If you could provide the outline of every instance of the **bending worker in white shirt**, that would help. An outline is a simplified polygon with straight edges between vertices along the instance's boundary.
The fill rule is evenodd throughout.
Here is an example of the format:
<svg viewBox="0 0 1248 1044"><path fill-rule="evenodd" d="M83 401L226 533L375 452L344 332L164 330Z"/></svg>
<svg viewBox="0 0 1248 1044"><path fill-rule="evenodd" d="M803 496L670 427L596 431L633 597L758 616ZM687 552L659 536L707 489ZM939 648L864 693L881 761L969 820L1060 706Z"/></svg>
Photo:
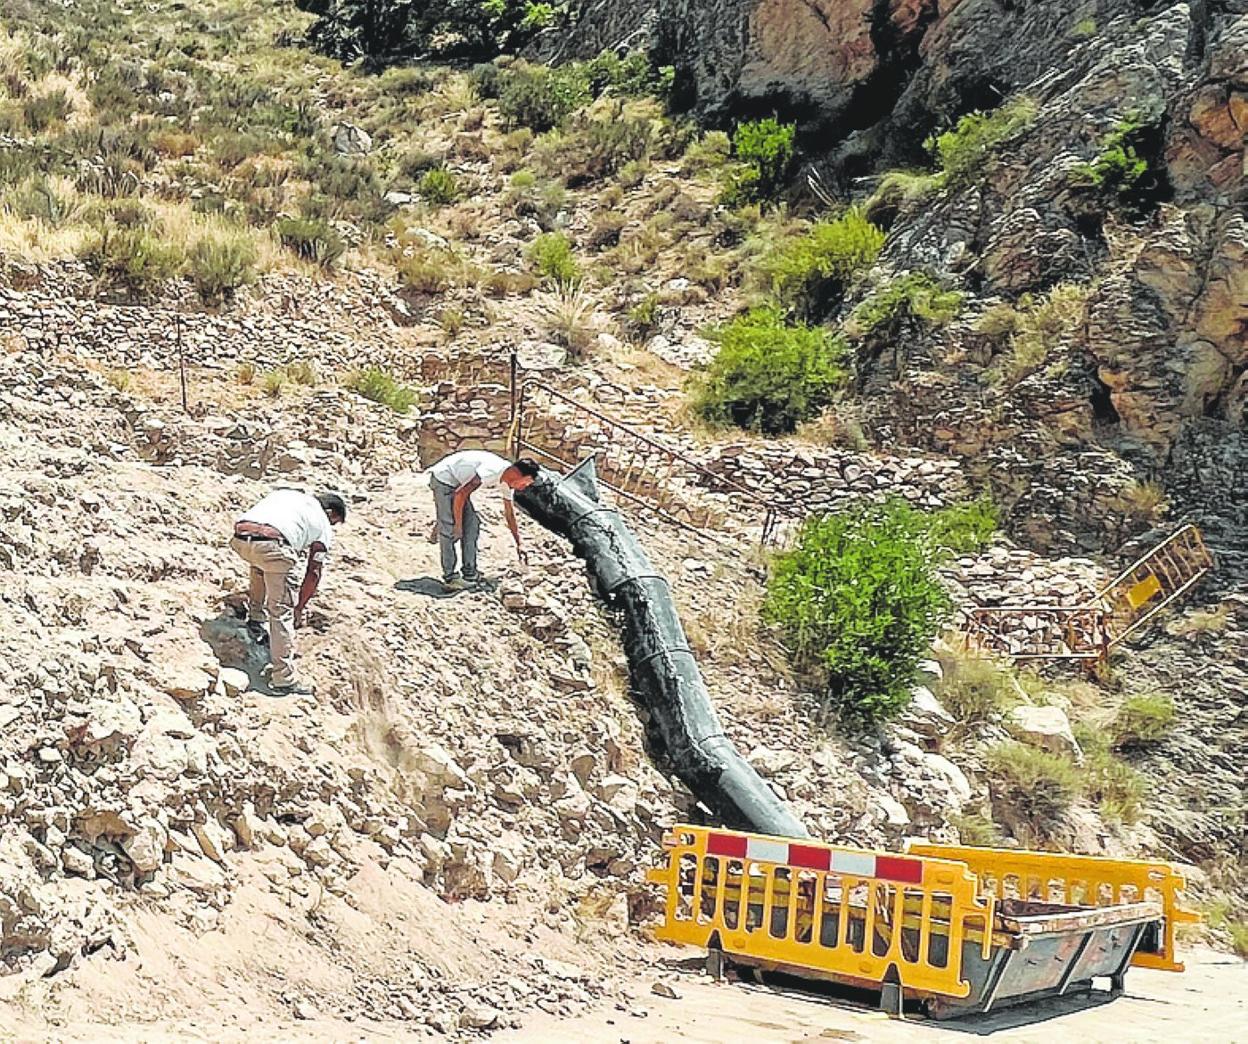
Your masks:
<svg viewBox="0 0 1248 1044"><path fill-rule="evenodd" d="M525 561L513 505L514 492L530 486L539 472L539 464L529 459L511 461L487 451L470 450L457 452L444 457L430 469L430 484L435 500L444 587L448 590L463 590L479 582L477 558L479 519L471 500L472 494L479 488L498 490L502 494L505 520L515 542L518 558ZM455 544L458 540L461 546L462 575L458 565Z"/></svg>
<svg viewBox="0 0 1248 1044"><path fill-rule="evenodd" d="M281 694L310 693L312 688L296 682L293 665L295 628L303 626L305 608L318 589L326 557L333 543L332 527L346 521L346 505L337 494L310 495L293 489L276 489L238 519L230 546L250 567L248 630L256 640L263 640L266 614L271 661L270 688ZM295 577L300 557L306 553L308 562L301 581Z"/></svg>

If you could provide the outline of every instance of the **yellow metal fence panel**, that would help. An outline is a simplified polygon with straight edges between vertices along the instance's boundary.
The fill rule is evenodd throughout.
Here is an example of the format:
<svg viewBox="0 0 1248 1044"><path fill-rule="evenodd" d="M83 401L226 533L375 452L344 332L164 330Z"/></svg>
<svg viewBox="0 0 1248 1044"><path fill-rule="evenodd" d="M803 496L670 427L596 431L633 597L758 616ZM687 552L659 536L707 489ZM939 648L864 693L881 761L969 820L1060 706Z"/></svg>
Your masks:
<svg viewBox="0 0 1248 1044"><path fill-rule="evenodd" d="M881 983L894 966L905 988L953 997L967 997L971 985L962 976L963 942L978 942L985 960L991 948L995 898L980 894L977 879L964 864L941 857L921 858L681 825L664 838L668 865L649 871L649 881L666 888L663 925L655 932L659 939L705 947L716 933L724 953L829 975ZM933 941L943 937L943 951Z"/></svg>
<svg viewBox="0 0 1248 1044"><path fill-rule="evenodd" d="M909 842L905 852L916 856L958 861L979 877L981 889L1000 899L1014 897L1090 907L1132 902L1155 901L1162 905L1164 921L1160 952L1136 952L1132 962L1134 966L1181 972L1185 967L1175 957L1175 931L1179 924L1199 922L1201 915L1181 905L1186 879L1167 863L1027 851Z"/></svg>

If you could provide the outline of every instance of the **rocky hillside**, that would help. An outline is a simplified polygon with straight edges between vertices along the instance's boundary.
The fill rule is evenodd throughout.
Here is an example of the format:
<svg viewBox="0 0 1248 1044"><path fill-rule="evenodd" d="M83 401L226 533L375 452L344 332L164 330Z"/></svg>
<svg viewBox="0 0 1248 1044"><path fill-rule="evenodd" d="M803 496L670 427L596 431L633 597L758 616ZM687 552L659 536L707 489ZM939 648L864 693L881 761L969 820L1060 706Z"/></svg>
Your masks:
<svg viewBox="0 0 1248 1044"><path fill-rule="evenodd" d="M714 521L701 537L637 509L633 525L675 587L687 630L731 737L819 837L894 846L906 835L1160 854L1195 862L1224 927L1240 918L1246 690L1243 135L1248 16L1231 5L1068 5L594 5L561 41L566 58L625 40L676 65L670 83L646 61L551 73L508 61L471 71L421 60L378 70L322 56L305 43L315 19L269 1L17 3L0 17L0 1004L37 1028L152 1022L179 1031L481 1035L538 1008L560 1016L606 997L635 1012L618 972L650 962L644 870L666 825L700 811L646 745L614 630L565 545L528 524L531 564L514 566L497 517L488 517L486 560L502 581L496 592L430 599L429 496L412 475L450 447L501 443L508 426L507 354L518 348L526 373L656 436L698 464L669 479L679 508ZM756 504L707 483L706 472L820 511L890 494L933 509L992 490L1005 531L941 572L958 604L1071 600L1094 590L1156 535L1191 517L1210 532L1220 570L1095 680L976 664L939 639L908 714L881 730L847 730L825 718L759 616ZM717 330L773 287L776 260L854 204L878 235L878 251L803 320L845 338L847 382L832 406L788 438L706 427L687 403L688 374L715 354ZM316 696L283 703L250 687L261 659L238 621L242 572L225 545L233 517L275 482L341 489L352 513L300 647ZM717 124L768 113L796 121L802 167L773 201L725 202L740 162ZM547 407L540 431L569 451L613 447ZM1028 772L1037 751L1065 766L1050 802L1037 805ZM933 293L957 298L936 321Z"/></svg>

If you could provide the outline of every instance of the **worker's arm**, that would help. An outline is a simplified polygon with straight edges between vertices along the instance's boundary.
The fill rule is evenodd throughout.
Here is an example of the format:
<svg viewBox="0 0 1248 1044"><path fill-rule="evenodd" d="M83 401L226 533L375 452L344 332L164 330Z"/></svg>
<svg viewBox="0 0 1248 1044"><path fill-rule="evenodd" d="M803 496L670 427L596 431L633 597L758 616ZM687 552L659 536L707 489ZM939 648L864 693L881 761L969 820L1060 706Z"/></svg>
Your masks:
<svg viewBox="0 0 1248 1044"><path fill-rule="evenodd" d="M462 538L464 510L470 496L482 484L479 477L475 476L457 489L453 497L453 509L454 535L456 539Z"/></svg>
<svg viewBox="0 0 1248 1044"><path fill-rule="evenodd" d="M301 587L295 609L296 626L302 626L304 611L308 603L315 595L321 579L323 570L323 558L327 550L321 542L314 542L309 548L307 569Z"/></svg>
<svg viewBox="0 0 1248 1044"><path fill-rule="evenodd" d="M510 499L503 500L505 521L514 539L518 559L522 564L527 563L527 556L522 546L513 504Z"/></svg>

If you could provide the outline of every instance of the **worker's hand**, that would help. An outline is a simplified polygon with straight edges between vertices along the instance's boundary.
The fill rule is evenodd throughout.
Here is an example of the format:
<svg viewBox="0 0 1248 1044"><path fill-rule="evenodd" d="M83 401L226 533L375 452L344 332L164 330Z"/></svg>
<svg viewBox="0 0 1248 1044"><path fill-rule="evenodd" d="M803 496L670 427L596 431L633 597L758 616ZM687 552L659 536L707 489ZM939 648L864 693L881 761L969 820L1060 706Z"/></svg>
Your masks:
<svg viewBox="0 0 1248 1044"><path fill-rule="evenodd" d="M306 626L307 620L306 607L300 607L295 609L294 620L294 625L296 629L301 629Z"/></svg>
<svg viewBox="0 0 1248 1044"><path fill-rule="evenodd" d="M462 539L462 526L458 526L453 529L453 538L458 541Z"/></svg>
<svg viewBox="0 0 1248 1044"><path fill-rule="evenodd" d="M527 566L528 564L528 553L517 543L516 548L517 558L520 564Z"/></svg>

